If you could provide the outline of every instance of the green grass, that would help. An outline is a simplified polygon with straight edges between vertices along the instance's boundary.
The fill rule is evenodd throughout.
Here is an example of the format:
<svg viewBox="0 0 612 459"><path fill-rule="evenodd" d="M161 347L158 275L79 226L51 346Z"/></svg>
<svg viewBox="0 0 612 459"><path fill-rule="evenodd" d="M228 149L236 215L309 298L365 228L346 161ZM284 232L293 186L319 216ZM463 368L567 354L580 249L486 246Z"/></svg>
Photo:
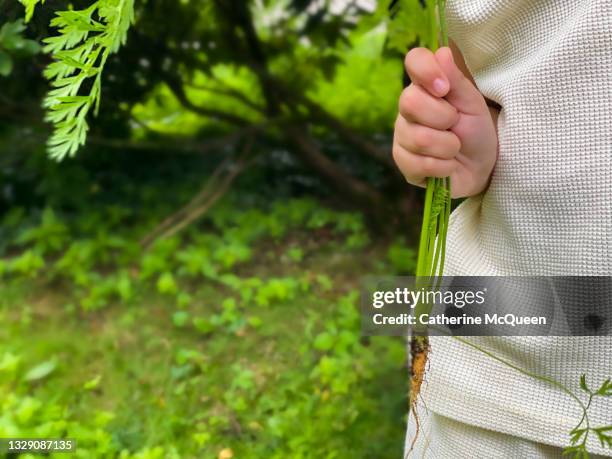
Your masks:
<svg viewBox="0 0 612 459"><path fill-rule="evenodd" d="M315 208L306 225L274 230L286 218L268 220L268 228L253 235L253 219L244 219L226 208L213 215L225 235L211 246L218 273L189 275L193 260L172 261L179 250L153 249L147 262L144 255L80 272L75 264L54 275L62 259L50 249L40 249L46 267L12 272L0 284L0 313L3 325L0 334L0 436L64 436L78 439L78 457L201 458L233 457L242 458L392 458L401 456L405 420L407 383L404 340L385 337L365 338L360 336L357 290L361 274L392 270L386 259L386 246L367 243L367 235L355 219ZM123 271L130 286L123 298L113 291L101 294L95 287ZM179 245L192 255L205 246L186 235ZM62 232L48 222L40 226L45 241ZM232 255L243 242L250 253L237 262ZM44 363L42 375L28 381L28 371ZM290 205L279 210L281 216L300 207ZM79 241L65 239L62 252ZM404 250L396 243L389 255ZM79 285L81 275L90 280ZM29 241L33 248L41 242Z"/></svg>

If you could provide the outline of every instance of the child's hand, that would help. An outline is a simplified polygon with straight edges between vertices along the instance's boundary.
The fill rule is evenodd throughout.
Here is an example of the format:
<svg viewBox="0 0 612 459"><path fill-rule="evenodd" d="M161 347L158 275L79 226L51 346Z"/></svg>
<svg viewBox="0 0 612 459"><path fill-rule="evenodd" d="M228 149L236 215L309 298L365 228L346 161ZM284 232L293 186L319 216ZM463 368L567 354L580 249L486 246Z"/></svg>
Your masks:
<svg viewBox="0 0 612 459"><path fill-rule="evenodd" d="M438 50L435 54L424 48L413 49L407 55L405 64L412 83L400 96L399 113L395 126L393 154L396 163L408 182L415 185L424 186L426 177L451 177L451 188L453 197L462 197L475 195L485 190L497 158L498 143L493 110L488 107L483 96L474 85L455 64L450 48L445 47Z"/></svg>

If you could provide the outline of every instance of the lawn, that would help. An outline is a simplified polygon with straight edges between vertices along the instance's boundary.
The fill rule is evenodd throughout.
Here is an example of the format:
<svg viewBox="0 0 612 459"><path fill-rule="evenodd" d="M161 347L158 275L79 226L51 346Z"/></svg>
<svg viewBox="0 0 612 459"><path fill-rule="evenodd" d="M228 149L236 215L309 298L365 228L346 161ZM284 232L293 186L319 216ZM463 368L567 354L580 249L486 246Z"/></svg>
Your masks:
<svg viewBox="0 0 612 459"><path fill-rule="evenodd" d="M3 326L0 332L0 437L61 437L77 439L77 458L395 458L401 456L407 401L407 375L404 340L397 338L360 336L358 304L359 278L368 273L387 273L410 268L411 251L400 243L374 243L359 214L334 211L312 200L289 199L246 211L229 197L197 226L175 238L162 240L145 251L137 243L138 215L116 206L93 207L74 221L49 208L33 219L13 212L4 219L5 228L13 226L16 236L1 263L0 310Z"/></svg>

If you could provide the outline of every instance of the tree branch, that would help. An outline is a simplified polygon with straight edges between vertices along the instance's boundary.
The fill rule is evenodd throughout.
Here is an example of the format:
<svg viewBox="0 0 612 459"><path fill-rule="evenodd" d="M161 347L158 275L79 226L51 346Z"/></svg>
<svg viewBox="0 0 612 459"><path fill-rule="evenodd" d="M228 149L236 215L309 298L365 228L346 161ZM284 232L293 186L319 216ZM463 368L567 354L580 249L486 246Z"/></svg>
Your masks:
<svg viewBox="0 0 612 459"><path fill-rule="evenodd" d="M227 122L234 125L242 126L251 124L250 121L237 115L212 108L207 107L203 107L196 105L190 100L185 92L182 81L176 77L166 74L165 73L163 80L184 108L195 113Z"/></svg>
<svg viewBox="0 0 612 459"><path fill-rule="evenodd" d="M173 236L205 214L229 189L234 180L249 164L248 158L252 150L254 138L250 136L236 162L230 157L226 158L215 170L200 189L187 204L164 220L152 231L143 238L140 243L143 247L148 248L156 240Z"/></svg>
<svg viewBox="0 0 612 459"><path fill-rule="evenodd" d="M300 97L298 96L301 102L311 113L317 120L312 122L320 122L326 125L330 128L349 144L358 149L381 164L391 168L397 170L391 156L390 150L384 149L365 138L357 132L317 103L313 101L306 96Z"/></svg>
<svg viewBox="0 0 612 459"><path fill-rule="evenodd" d="M285 139L296 148L296 153L302 160L330 182L338 191L359 201L371 205L375 209L381 208L384 203L382 194L366 183L352 176L343 170L333 161L323 153L314 140L306 131L304 127L293 123L288 123L282 129ZM243 31L248 55L247 62L258 78L268 107L268 113L270 117L278 117L282 112L281 96L287 97L283 90L284 85L275 78L269 70L264 48L255 30L251 13L246 3L240 3L231 5L221 0L215 0L217 7L225 16L229 23L233 23ZM382 156L378 151L375 156L380 160ZM335 119L328 115L327 120L330 122ZM299 117L294 109L292 115ZM321 114L325 115L324 111L320 109ZM316 109L313 104L310 109Z"/></svg>
<svg viewBox="0 0 612 459"><path fill-rule="evenodd" d="M257 77L259 81L266 100L268 116L272 117L276 117L280 115L281 111L281 104L277 88L268 67L268 60L261 42L253 24L252 14L248 2L228 2L225 0L214 0L219 11L226 17L227 21L242 30L246 47L246 54L247 64ZM232 29L229 34L236 44L237 47L241 45L234 39L234 32Z"/></svg>
<svg viewBox="0 0 612 459"><path fill-rule="evenodd" d="M249 63L259 80L268 103L270 114L279 114L281 105L279 95L281 94L289 101L293 100L305 106L311 113L315 119L309 121L322 123L333 129L336 133L348 143L386 167L398 171L391 157L390 151L386 151L363 137L326 110L321 106L304 95L288 89L285 85L269 72L263 46L253 26L250 10L246 7L234 9L230 8L221 1L217 0L217 6L224 13L228 20L233 19L243 31L251 57ZM294 111L294 115L300 115Z"/></svg>
<svg viewBox="0 0 612 459"><path fill-rule="evenodd" d="M255 132L255 128L246 128L248 129L239 130L225 136L204 141L187 141L184 139L178 138L171 140L166 137L163 141L157 140L150 140L136 141L128 139L107 138L103 137L90 136L87 141L91 144L116 149L139 151L159 150L166 151L170 154L178 152L203 154L211 151L215 151L235 145L241 138L250 133Z"/></svg>
<svg viewBox="0 0 612 459"><path fill-rule="evenodd" d="M285 128L289 140L296 148L296 152L301 159L321 175L327 179L340 193L348 196L360 202L374 207L373 209L377 210L384 207L384 199L382 194L377 190L366 183L352 176L341 169L321 151L314 140L307 134L305 129L300 126L292 125Z"/></svg>
<svg viewBox="0 0 612 459"><path fill-rule="evenodd" d="M197 90L205 91L233 98L260 113L265 113L265 108L259 105L253 101L248 98L245 94L240 91L225 85L221 88L217 88L197 85L196 84L188 83L187 86ZM223 83L215 79L217 81L221 84Z"/></svg>

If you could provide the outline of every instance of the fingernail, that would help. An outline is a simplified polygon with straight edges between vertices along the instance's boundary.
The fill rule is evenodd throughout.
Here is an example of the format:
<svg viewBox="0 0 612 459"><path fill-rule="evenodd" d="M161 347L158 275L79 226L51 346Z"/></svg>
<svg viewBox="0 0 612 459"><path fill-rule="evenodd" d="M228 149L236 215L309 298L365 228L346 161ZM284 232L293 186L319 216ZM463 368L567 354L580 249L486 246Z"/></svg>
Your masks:
<svg viewBox="0 0 612 459"><path fill-rule="evenodd" d="M438 78L434 80L433 84L433 88L436 92L437 93L441 95L444 95L448 89L448 86L446 81L440 78Z"/></svg>

